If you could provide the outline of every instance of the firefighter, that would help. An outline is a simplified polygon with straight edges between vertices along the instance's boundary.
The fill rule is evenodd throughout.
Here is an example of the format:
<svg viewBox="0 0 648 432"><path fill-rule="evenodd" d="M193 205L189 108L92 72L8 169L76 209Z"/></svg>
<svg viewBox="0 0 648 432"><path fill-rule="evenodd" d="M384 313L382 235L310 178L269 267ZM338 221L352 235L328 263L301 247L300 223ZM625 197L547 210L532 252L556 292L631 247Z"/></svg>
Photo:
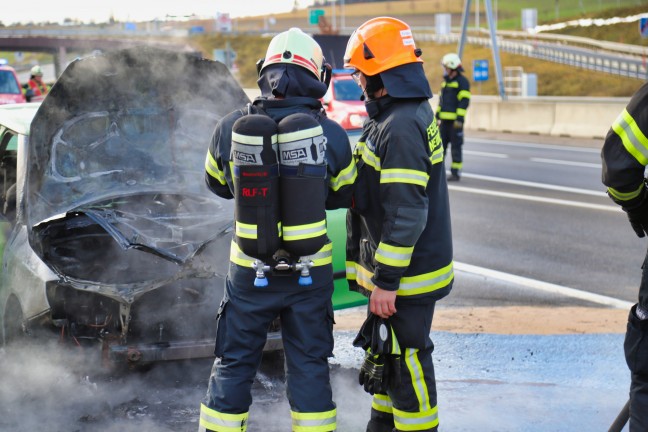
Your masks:
<svg viewBox="0 0 648 432"><path fill-rule="evenodd" d="M338 124L326 117L320 99L326 93L330 79L330 66L326 64L321 48L313 38L295 27L274 36L269 45L265 58L257 62L258 80L261 96L250 105L227 115L216 125L206 158L206 182L212 192L226 199L258 198L249 204L259 211L250 212L248 207L236 205L235 235L231 247L230 266L226 281L225 293L217 315L216 357L209 380L207 394L200 409L200 431L245 431L251 403L251 387L260 364L269 326L279 316L286 361L287 395L292 415L292 431L323 432L336 430L336 409L329 380L328 357L332 356L333 342L333 290L332 245L329 240L310 257L310 281L304 282L300 273L285 268L291 264L305 264L281 248L274 255L268 245L276 240L276 215L285 220L302 212L325 206L329 209L349 207L356 170L347 134ZM310 193L311 184L296 175L296 167L278 154L277 165L281 171L280 179L300 186L279 192L285 195L281 202L300 202L283 214L276 212L276 202L265 205L263 199L273 195L278 183L270 149L302 142L306 142L307 151L286 150L284 156L307 156L313 163L301 165L308 180L319 179L322 167L320 151L325 149L324 179L320 183L323 193ZM313 233L310 239L318 242L325 227L325 219L293 229L294 239ZM263 163L255 167L240 165L257 160L254 153L244 154L246 148L262 142L271 146L259 151ZM257 184L259 193L241 193L239 183ZM259 256L251 256L243 252L254 250L254 243L246 240L257 238ZM281 246L293 247L284 231ZM265 184L253 183L255 177L269 178ZM265 217L253 219L262 212L273 222L265 223ZM272 120L276 127L263 120L264 116ZM321 196L325 203L317 202L316 196Z"/></svg>
<svg viewBox="0 0 648 432"><path fill-rule="evenodd" d="M606 136L601 154L602 160L602 181L607 188L607 192L611 199L625 211L632 227L638 237L643 238L648 232L648 193L644 173L648 160L648 83L645 83L633 96L627 106L613 123ZM624 345L625 357L631 373L630 400L630 432L648 431L648 252L642 266L642 276L638 296L638 302L630 309Z"/></svg>
<svg viewBox="0 0 648 432"><path fill-rule="evenodd" d="M461 73L464 71L459 56L453 52L443 56L442 65L444 69L444 80L442 84L438 110L436 115L445 154L448 146L451 145L451 173L447 180L451 181L459 181L463 164L463 156L462 149L464 138L464 128L465 118L471 97L469 80Z"/></svg>
<svg viewBox="0 0 648 432"><path fill-rule="evenodd" d="M416 48L410 27L400 20L389 17L377 17L369 20L357 28L348 41L344 56L345 68L353 69L352 75L362 90L369 118L354 151L358 171L352 208L347 212L347 278L351 289L369 297L369 317L358 337L358 345L383 347L379 356L367 350L359 379L367 391L374 394L367 432L418 431L436 431L438 426L436 386L432 358L433 344L429 334L436 302L449 293L454 279L449 201L443 158L443 149L430 100L432 93L424 73L421 49ZM365 330L372 327L381 330L365 332L374 336L395 333L393 342L373 340L363 345ZM373 315L388 320L388 326L380 321L371 324Z"/></svg>
<svg viewBox="0 0 648 432"><path fill-rule="evenodd" d="M30 73L30 78L28 82L29 89L33 90L33 97L41 96L45 96L49 91L48 87L43 80L43 75L42 68L38 65L36 65L31 68Z"/></svg>

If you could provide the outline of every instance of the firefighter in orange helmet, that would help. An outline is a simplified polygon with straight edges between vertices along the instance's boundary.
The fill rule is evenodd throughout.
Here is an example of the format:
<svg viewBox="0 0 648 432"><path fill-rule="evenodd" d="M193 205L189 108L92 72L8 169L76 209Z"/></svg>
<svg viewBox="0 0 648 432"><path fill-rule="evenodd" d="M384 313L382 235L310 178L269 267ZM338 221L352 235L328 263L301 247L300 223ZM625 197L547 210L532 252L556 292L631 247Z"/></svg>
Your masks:
<svg viewBox="0 0 648 432"><path fill-rule="evenodd" d="M438 424L436 386L432 358L433 344L429 334L436 302L450 292L454 277L449 202L443 157L443 148L430 100L432 93L424 72L420 49L416 48L411 29L406 23L392 17L378 17L365 22L350 36L344 57L345 67L353 69L353 77L362 89L369 118L354 151L358 173L354 194L354 205L347 213L347 277L351 289L368 295L370 313L353 345L365 349L365 359L360 371L360 382L373 397L371 415L366 431L371 432L416 431L437 431Z"/></svg>

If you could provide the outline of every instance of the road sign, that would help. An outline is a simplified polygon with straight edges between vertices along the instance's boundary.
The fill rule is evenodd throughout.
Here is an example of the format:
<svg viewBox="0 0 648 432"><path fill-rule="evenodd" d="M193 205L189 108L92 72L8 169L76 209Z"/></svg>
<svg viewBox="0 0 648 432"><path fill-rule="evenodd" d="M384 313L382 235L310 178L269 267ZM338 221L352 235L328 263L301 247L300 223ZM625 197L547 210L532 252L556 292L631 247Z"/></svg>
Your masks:
<svg viewBox="0 0 648 432"><path fill-rule="evenodd" d="M537 9L533 8L527 9L522 9L521 14L522 30L527 30L534 29L537 25Z"/></svg>
<svg viewBox="0 0 648 432"><path fill-rule="evenodd" d="M641 37L648 37L648 17L641 17L639 21L639 30Z"/></svg>
<svg viewBox="0 0 648 432"><path fill-rule="evenodd" d="M489 65L488 60L473 60L473 80L477 82L478 81L487 81L489 77Z"/></svg>
<svg viewBox="0 0 648 432"><path fill-rule="evenodd" d="M319 22L319 17L324 15L325 11L322 9L313 9L309 11L309 24L313 25L317 25Z"/></svg>

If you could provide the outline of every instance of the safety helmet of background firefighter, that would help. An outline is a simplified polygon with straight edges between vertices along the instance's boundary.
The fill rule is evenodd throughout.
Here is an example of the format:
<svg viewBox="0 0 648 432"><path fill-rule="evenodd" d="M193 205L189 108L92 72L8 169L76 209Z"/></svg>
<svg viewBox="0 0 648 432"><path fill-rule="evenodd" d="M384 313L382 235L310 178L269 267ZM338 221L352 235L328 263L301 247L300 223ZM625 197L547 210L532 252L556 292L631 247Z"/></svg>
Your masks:
<svg viewBox="0 0 648 432"><path fill-rule="evenodd" d="M319 251L327 242L325 202L327 165L325 160L326 142L322 128L316 118L304 113L294 113L276 123L264 114L249 114L240 118L234 123L232 131L232 146L236 191L235 196L236 222L235 237L238 245L244 253L256 258L257 278L254 285L265 286L267 281L259 269L266 267L266 261L277 258L275 254L280 248L288 252L292 258L300 257L300 265L293 269L301 269L304 276L299 282L305 285L310 283L307 270L302 268L307 257ZM304 68L315 75L318 80L325 80L327 73L321 48L312 38L295 27L274 37L270 43L264 60L256 63L259 73L272 64L290 64Z"/></svg>
<svg viewBox="0 0 648 432"><path fill-rule="evenodd" d="M463 69L462 64L460 57L455 53L447 53L442 59L442 65L447 68L451 70L456 70L462 73Z"/></svg>

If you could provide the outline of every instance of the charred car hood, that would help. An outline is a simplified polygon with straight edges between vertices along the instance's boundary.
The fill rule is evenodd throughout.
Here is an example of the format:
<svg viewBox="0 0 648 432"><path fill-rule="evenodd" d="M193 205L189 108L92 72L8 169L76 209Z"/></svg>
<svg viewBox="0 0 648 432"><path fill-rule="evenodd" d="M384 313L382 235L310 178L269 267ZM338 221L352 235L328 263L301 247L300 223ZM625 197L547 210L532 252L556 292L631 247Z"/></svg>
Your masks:
<svg viewBox="0 0 648 432"><path fill-rule="evenodd" d="M71 63L59 78L42 104L31 125L26 174L24 213L29 232L40 231L53 220L81 215L104 228L123 249L140 248L179 263L192 256L204 242L218 235L232 218L231 203L220 199L207 190L204 180L204 160L214 127L221 117L250 101L223 64L184 53L178 53L149 47L137 47L79 59ZM192 227L211 223L210 235L191 234ZM37 243L42 235L30 235L30 243L35 250L43 250Z"/></svg>

